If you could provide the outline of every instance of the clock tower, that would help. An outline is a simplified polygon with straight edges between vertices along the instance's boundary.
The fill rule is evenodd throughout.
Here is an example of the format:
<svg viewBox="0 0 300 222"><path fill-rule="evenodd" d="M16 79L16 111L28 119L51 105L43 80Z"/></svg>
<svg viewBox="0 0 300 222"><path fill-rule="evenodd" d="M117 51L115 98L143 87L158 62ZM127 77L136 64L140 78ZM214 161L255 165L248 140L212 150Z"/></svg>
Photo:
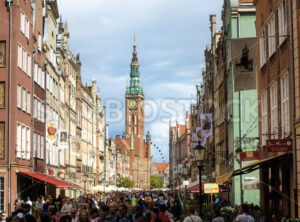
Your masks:
<svg viewBox="0 0 300 222"><path fill-rule="evenodd" d="M130 150L136 155L143 155L144 141L144 94L143 89L140 83L140 78L139 65L137 56L136 47L135 36L134 38L133 50L132 57L132 61L130 67L131 67L130 74L130 82L126 89L126 93L125 97L126 103L126 113L125 124L126 130L125 128L126 139L130 145Z"/></svg>

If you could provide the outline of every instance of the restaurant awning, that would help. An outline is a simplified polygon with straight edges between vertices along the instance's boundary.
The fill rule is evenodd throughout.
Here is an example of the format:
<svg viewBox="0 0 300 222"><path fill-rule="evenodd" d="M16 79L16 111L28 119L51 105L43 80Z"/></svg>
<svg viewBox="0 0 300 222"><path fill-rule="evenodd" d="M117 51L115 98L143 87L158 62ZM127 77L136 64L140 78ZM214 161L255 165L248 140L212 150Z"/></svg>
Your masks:
<svg viewBox="0 0 300 222"><path fill-rule="evenodd" d="M67 190L76 188L77 186L71 184L64 181L51 176L49 176L45 174L33 172L27 172L21 171L20 174L31 177L32 178L54 185L61 189Z"/></svg>
<svg viewBox="0 0 300 222"><path fill-rule="evenodd" d="M216 178L216 183L220 184L221 183L227 182L231 177L233 173L234 172L230 172L230 173L225 174Z"/></svg>
<svg viewBox="0 0 300 222"><path fill-rule="evenodd" d="M220 184L225 182L227 181L233 176L244 174L247 174L258 169L264 165L268 164L272 162L287 158L292 154L290 153L283 153L276 156L271 157L256 161L248 165L241 168L228 173L216 178L216 183Z"/></svg>
<svg viewBox="0 0 300 222"><path fill-rule="evenodd" d="M254 162L248 165L236 170L233 172L233 176L244 174L247 174L258 169L262 166L270 163L276 161L283 159L288 158L289 155L293 155L290 153L281 153L283 154L279 154L279 155L267 158Z"/></svg>

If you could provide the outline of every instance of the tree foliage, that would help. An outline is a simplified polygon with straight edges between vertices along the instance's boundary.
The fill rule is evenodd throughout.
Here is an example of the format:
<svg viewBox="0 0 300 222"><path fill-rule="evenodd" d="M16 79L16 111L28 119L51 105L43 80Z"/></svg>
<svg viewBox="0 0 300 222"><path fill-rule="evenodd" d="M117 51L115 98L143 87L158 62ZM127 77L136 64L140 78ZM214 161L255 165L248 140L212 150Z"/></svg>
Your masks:
<svg viewBox="0 0 300 222"><path fill-rule="evenodd" d="M151 189L157 188L161 188L163 185L163 179L155 175L151 175L150 182Z"/></svg>
<svg viewBox="0 0 300 222"><path fill-rule="evenodd" d="M128 177L119 176L118 179L117 183L117 187L119 187L132 188L133 186L133 181Z"/></svg>

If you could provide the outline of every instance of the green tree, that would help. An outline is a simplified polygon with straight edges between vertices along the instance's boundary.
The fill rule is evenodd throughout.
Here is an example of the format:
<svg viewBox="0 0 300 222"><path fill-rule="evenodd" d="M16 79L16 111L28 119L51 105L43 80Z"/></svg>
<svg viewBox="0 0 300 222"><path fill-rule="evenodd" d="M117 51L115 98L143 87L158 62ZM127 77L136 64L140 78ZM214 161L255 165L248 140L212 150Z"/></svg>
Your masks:
<svg viewBox="0 0 300 222"><path fill-rule="evenodd" d="M155 175L151 175L150 181L150 185L151 189L157 188L161 188L163 185L163 179Z"/></svg>
<svg viewBox="0 0 300 222"><path fill-rule="evenodd" d="M130 178L121 176L119 174L117 182L117 187L119 187L132 188L133 186L133 182Z"/></svg>

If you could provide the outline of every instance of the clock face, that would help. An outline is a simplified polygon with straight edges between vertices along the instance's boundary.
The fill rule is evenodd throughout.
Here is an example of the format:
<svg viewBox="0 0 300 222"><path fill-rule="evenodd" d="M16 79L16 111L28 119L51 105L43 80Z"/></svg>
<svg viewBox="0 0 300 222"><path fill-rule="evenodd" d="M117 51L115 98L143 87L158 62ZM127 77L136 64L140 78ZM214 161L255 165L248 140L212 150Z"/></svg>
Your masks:
<svg viewBox="0 0 300 222"><path fill-rule="evenodd" d="M135 109L137 107L137 103L136 100L130 100L129 103L129 108L131 109Z"/></svg>

